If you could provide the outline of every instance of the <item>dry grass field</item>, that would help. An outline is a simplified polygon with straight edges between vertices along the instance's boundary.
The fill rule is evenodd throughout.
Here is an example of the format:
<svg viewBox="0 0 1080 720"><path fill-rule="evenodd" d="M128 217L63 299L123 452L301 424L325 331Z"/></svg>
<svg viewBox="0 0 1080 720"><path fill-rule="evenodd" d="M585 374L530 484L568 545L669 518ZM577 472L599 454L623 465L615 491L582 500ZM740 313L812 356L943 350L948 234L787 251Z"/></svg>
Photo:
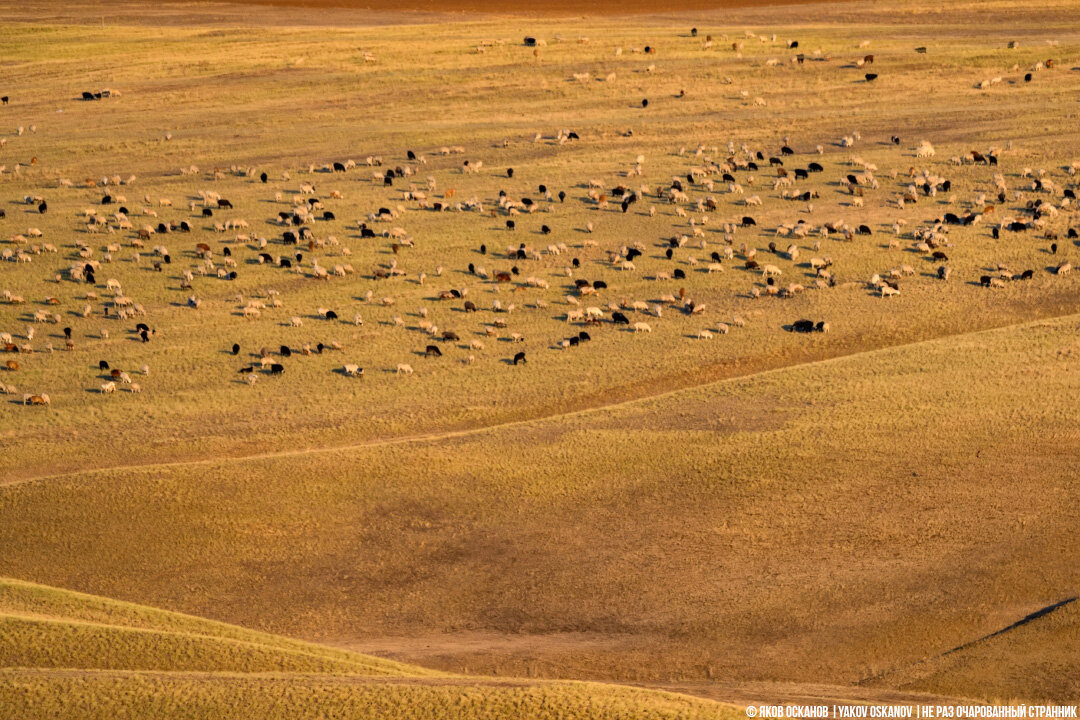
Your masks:
<svg viewBox="0 0 1080 720"><path fill-rule="evenodd" d="M5 718L94 718L137 717L236 718L256 716L268 718L328 717L369 718L595 718L644 717L657 720L689 720L738 717L732 707L662 692L580 682L514 681L454 676L158 610L6 579L0 584L0 704Z"/></svg>
<svg viewBox="0 0 1080 720"><path fill-rule="evenodd" d="M544 718L556 696L567 717L715 717L729 706L574 680L643 685L735 703L794 698L912 702L931 696L994 701L1080 699L1078 638L1080 297L1074 197L1080 165L1080 3L869 1L645 15L568 17L286 7L170 3L67 7L45 1L1 8L0 126L0 331L11 352L0 353L0 452L0 572L4 602L0 696L42 698L36 718L77 685L102 718L131 702L132 716L167 715L187 696L218 717L238 694L316 703L359 697L351 712L431 716L496 717L512 705ZM279 216L311 202L311 240L285 246ZM380 676L439 678L436 683L377 684ZM828 322L828 332L792 332L799 319ZM116 296L128 297L143 312L117 318ZM597 323L567 322L567 314L595 306ZM93 284L77 279L86 262L98 263ZM261 349L285 374L260 369Z"/></svg>

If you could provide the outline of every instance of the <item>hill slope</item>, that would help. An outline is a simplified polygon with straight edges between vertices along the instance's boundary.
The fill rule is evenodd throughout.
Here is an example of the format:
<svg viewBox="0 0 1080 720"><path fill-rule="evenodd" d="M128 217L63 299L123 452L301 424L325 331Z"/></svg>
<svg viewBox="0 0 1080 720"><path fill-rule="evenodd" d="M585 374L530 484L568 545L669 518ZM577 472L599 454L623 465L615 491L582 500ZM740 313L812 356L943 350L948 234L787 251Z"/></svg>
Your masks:
<svg viewBox="0 0 1080 720"><path fill-rule="evenodd" d="M0 584L0 702L5 718L89 718L142 717L226 718L233 717L291 718L334 716L340 718L490 718L512 716L522 718L718 718L737 715L733 708L661 692L584 683L536 682L453 676L178 614L4 578Z"/></svg>
<svg viewBox="0 0 1080 720"><path fill-rule="evenodd" d="M937 691L966 695L978 694L989 676L995 678L996 701L1009 702L1019 699L1042 698L1073 703L1080 695L1080 665L1073 649L1080 646L1080 604L1074 596L1035 611L1001 629L921 662L886 674L882 679L883 684L908 689L933 688Z"/></svg>

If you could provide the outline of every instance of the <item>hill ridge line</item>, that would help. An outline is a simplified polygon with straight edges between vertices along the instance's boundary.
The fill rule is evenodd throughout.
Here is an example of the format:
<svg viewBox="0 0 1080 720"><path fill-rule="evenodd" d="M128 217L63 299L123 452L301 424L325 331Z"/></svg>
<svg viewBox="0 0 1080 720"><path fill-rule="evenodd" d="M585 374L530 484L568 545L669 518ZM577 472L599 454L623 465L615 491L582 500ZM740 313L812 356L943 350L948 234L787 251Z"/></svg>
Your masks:
<svg viewBox="0 0 1080 720"><path fill-rule="evenodd" d="M433 442L462 438L552 420L575 417L673 396L684 392L772 375L776 373L831 364L835 362L938 342L943 340L970 337L1010 329L1027 327L1074 317L1080 317L1080 313L1071 312L958 333L945 333L933 337L840 354L815 360L778 366L744 374L688 384L654 393L643 394L623 400L597 404L568 411L551 413L470 428L375 439L341 445L255 453L231 456L96 467L4 481L0 479L0 489L36 482L41 482L69 477L110 472L196 466L297 457L375 447L387 447L406 444Z"/></svg>
<svg viewBox="0 0 1080 720"><path fill-rule="evenodd" d="M394 667L380 667L387 659L360 653L351 653L354 657L335 657L331 654L321 655L311 649L273 644L253 639L236 638L193 631L139 627L114 623L100 622L63 616L47 617L4 611L0 611L0 619L8 619L44 625L57 625L115 630L146 635L166 636L172 638L211 641L226 645L256 649L262 649L334 663L352 666L354 670L367 670L370 677L384 677L379 672L385 672L387 677L399 677L390 674ZM317 649L334 651L338 649L312 643L307 643ZM391 660L393 665L403 665Z"/></svg>
<svg viewBox="0 0 1080 720"><path fill-rule="evenodd" d="M1060 609L1080 600L1080 596L1075 595L1042 607L1003 627L974 639L967 641L941 652L901 666L879 672L859 680L857 684L861 686L869 682L882 679L894 674L915 668L976 646L1049 615Z"/></svg>

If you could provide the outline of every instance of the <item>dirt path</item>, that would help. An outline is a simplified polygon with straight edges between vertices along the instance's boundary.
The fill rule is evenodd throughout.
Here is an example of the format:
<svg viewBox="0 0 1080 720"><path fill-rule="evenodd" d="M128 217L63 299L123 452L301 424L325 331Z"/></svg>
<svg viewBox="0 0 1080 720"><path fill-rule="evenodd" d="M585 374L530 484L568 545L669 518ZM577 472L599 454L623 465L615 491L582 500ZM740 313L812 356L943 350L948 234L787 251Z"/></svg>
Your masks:
<svg viewBox="0 0 1080 720"><path fill-rule="evenodd" d="M925 693L898 691L893 689L810 683L791 683L764 681L696 681L679 683L640 684L644 687L694 696L740 706L761 704L776 705L794 704L801 705L845 704L926 705L981 704L980 701Z"/></svg>
<svg viewBox="0 0 1080 720"><path fill-rule="evenodd" d="M850 352L842 352L832 356L732 375L730 365L694 370L692 376L706 379L698 381L676 382L674 387L652 392L647 387L627 398L605 401L601 398L582 407L561 412L543 413L521 419L463 429L366 440L349 444L256 453L223 457L203 458L165 462L104 466L0 481L0 488L72 477L103 473L211 465L325 454L359 449L434 442L471 437L487 433L555 420L583 417L596 412L615 410L642 402L660 400L682 393L803 368L826 366L851 359L875 355L950 339L971 337L1003 330L1027 327L1069 318L1080 318L1080 314L1068 313L960 333L948 333L917 340Z"/></svg>
<svg viewBox="0 0 1080 720"><path fill-rule="evenodd" d="M2 668L0 672L0 682L5 676L46 679L114 679L144 677L166 678L189 681L217 682L242 681L295 681L308 684L354 686L498 687L517 688L548 685L561 685L574 680L506 678L482 676L412 677L334 675L287 673L250 673L59 668ZM655 684L599 683L611 687L636 687L692 696L738 707L754 704L975 704L971 700L928 694L808 683L747 682L733 681L704 681L699 682Z"/></svg>
<svg viewBox="0 0 1080 720"><path fill-rule="evenodd" d="M597 650L612 649L625 642L625 638L611 634L579 632L528 634L509 634L490 632L467 631L454 633L441 632L416 636L387 636L323 641L325 645L411 664L426 666L443 657L460 657L478 653L490 653L504 656L567 652L575 650ZM934 704L973 704L971 700L917 692L900 691L886 687L767 681L711 680L676 682L618 683L694 696L739 706L753 704Z"/></svg>

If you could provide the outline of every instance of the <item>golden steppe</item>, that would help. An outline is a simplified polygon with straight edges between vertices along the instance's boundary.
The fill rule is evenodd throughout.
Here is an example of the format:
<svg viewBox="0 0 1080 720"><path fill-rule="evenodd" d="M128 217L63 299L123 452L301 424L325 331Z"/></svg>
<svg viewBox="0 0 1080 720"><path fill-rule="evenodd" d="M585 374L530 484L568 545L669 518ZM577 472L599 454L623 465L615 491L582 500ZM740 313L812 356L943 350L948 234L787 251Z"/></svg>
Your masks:
<svg viewBox="0 0 1080 720"><path fill-rule="evenodd" d="M758 699L915 702L924 697L1000 702L1078 700L1080 298L1076 275L1056 269L1079 260L1074 202L1080 131L1080 3L866 1L644 14L471 14L453 6L376 8L176 3L67 6L41 1L0 9L4 107L0 107L0 246L13 261L0 263L0 331L11 335L0 408L0 577L5 577L0 697L39 697L16 716L53 717L67 695L100 714L169 715L195 692L207 717L235 714L237 696L300 698L290 712L356 698L351 716L439 717L464 694L478 703L459 717L546 717L554 702L567 717L720 717ZM312 243L284 246L278 216L317 199ZM936 260L918 241L947 213L974 221L938 227ZM137 382L103 393L102 359ZM102 313L122 293L145 312L122 320ZM818 162L823 170L783 186L773 156L790 172ZM154 232L137 247L140 228L184 220L192 231ZM567 313L594 305L604 314L600 323L567 323ZM746 261L776 265L778 296ZM86 261L100 262L93 287L71 276ZM798 319L828 322L829 332L790 332ZM375 683L376 668L424 682ZM810 258L829 259L832 284L815 274ZM884 298L874 274L899 285L900 295ZM262 347L284 375L258 369ZM48 394L49 406L24 405L25 394ZM141 321L157 332L144 344L134 330ZM582 296L576 279L608 286ZM650 331L611 323L615 311ZM617 188L639 198L623 211ZM951 183L926 194L924 178ZM592 341L559 347L583 330ZM674 179L688 197L669 201Z"/></svg>

